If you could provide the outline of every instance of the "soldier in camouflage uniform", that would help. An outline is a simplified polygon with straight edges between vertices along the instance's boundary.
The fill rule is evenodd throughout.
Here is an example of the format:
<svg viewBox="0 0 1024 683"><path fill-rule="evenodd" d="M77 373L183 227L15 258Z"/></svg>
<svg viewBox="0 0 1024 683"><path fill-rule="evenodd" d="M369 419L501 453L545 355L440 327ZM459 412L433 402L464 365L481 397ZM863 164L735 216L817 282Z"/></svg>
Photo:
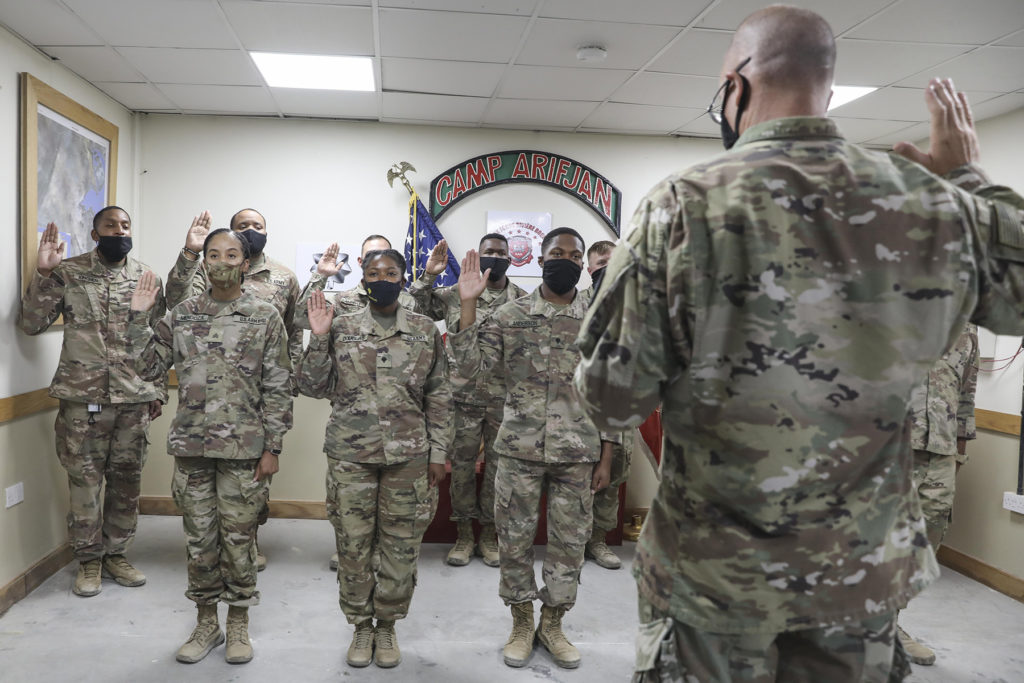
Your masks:
<svg viewBox="0 0 1024 683"><path fill-rule="evenodd" d="M260 300L270 303L275 307L284 322L288 337L289 354L293 367L302 355L302 331L295 322L296 304L299 293L298 281L293 271L286 266L267 257L263 252L267 239L266 220L256 209L246 208L235 213L230 220L230 228L248 240L250 252L250 268L245 274L245 290ZM168 276L167 285L168 308L172 308L186 299L206 292L210 286L209 278L199 262L199 253L211 229L212 218L207 210L194 218L186 237L186 242ZM267 560L257 544L258 570L265 569ZM269 517L269 497L268 504L260 511L259 525L265 524ZM298 393L293 384L292 395Z"/></svg>
<svg viewBox="0 0 1024 683"><path fill-rule="evenodd" d="M593 494L609 484L613 435L600 434L579 404L571 389L572 372L580 356L574 341L588 302L575 288L582 270L584 242L575 230L557 227L545 236L538 261L543 269L543 282L533 293L501 306L481 324L476 318L477 298L484 292L490 269L481 274L479 256L472 249L464 259L459 282L462 312L458 332L448 335L458 373L469 380L500 365L506 388L503 419L493 447L500 456L495 481L495 518L500 556L500 596L513 613L513 628L502 654L507 666L525 667L534 645L533 599L543 601L537 637L560 667L576 668L581 656L562 631L562 617L575 603L585 544L591 533ZM544 588L538 592L535 576L533 543L539 519L540 499L546 491L548 542L543 571Z"/></svg>
<svg viewBox="0 0 1024 683"><path fill-rule="evenodd" d="M50 388L50 395L60 400L55 426L57 456L68 475L70 503L67 519L71 549L80 564L72 590L85 598L101 591L101 570L124 586L144 585L146 577L123 558L136 530L142 469L145 461L149 425L161 412L161 404L166 401L166 384L163 375L146 382L136 374L125 338L131 295L139 278L149 267L127 255L131 247L131 219L120 207L106 207L94 215L92 237L99 243L95 250L65 260L57 226L50 222L40 240L36 271L22 300L17 325L30 336L43 332L63 314L64 334L59 364ZM154 322L165 314L163 291L158 291L151 316Z"/></svg>
<svg viewBox="0 0 1024 683"><path fill-rule="evenodd" d="M451 397L447 361L439 331L428 318L403 309L397 300L404 281L405 259L397 250L368 251L363 261L363 286L371 304L361 310L337 315L320 290L311 295L307 311L313 336L296 373L299 389L310 397L331 399L332 411L326 430L324 449L329 461L326 480L328 517L335 529L338 558L339 605L355 631L345 660L353 667L367 666L372 660L385 669L399 665L401 657L393 624L407 615L416 581L416 564L422 537L437 507L437 485L445 476L444 463L452 442ZM373 567L372 556L380 552L380 569Z"/></svg>
<svg viewBox="0 0 1024 683"><path fill-rule="evenodd" d="M606 543L606 534L619 525L619 490L629 477L634 438L633 429L622 433L622 443L613 445L610 485L594 494L592 534L585 547L585 557L593 560L597 565L607 569L614 570L621 568L621 561ZM587 301L592 301L601 283L605 269L615 247L613 242L604 240L593 243L587 250L587 268L593 282L583 293Z"/></svg>
<svg viewBox="0 0 1024 683"><path fill-rule="evenodd" d="M156 377L174 364L178 377L178 409L167 436L167 452L176 458L171 493L182 514L188 557L188 588L185 595L198 606L197 627L175 655L180 662L196 663L224 640L217 617L217 602L228 603L226 659L229 663L247 663L254 656L248 636L248 607L259 603L255 541L258 515L267 502L271 477L277 470L284 435L292 426L291 369L285 326L275 307L241 288L249 262L248 241L225 228L211 232L203 245L205 268L211 282L210 290L177 305L165 321L152 328L146 315L133 315L128 329L141 377ZM132 311L148 311L153 302L152 273L142 278L131 303Z"/></svg>
<svg viewBox="0 0 1024 683"><path fill-rule="evenodd" d="M479 552L485 564L494 567L500 565L494 522L494 482L498 457L494 450L494 440L503 418L505 387L500 365L495 365L489 373L482 373L469 382L457 377L452 380L455 411L455 439L451 456L450 496L452 504L451 520L457 523L458 539L445 560L452 566L466 566L474 552L472 521L477 518L481 525ZM432 251L422 276L408 288L419 311L436 320L444 320L449 334L458 332L461 313L461 301L458 285L435 289L434 282L447 266L448 249L446 240L441 240ZM482 322L502 304L523 297L527 293L509 280L505 273L510 263L507 240L503 235L492 233L484 236L479 243L481 269L491 269L486 288L476 301L478 322ZM478 503L477 496L476 463L482 448L484 455L484 474Z"/></svg>
<svg viewBox="0 0 1024 683"><path fill-rule="evenodd" d="M924 384L914 389L911 395L911 444L914 450L914 465L913 478L925 520L928 540L934 550L938 550L950 522L955 492L955 477L961 465L967 461L966 441L976 439L975 418L975 394L980 357L976 324L968 324L952 348L929 372ZM903 629L899 628L898 633L904 648L914 663L931 666L935 660L934 652L908 635Z"/></svg>
<svg viewBox="0 0 1024 683"><path fill-rule="evenodd" d="M639 586L641 627L636 680L898 681L909 669L896 642L895 611L939 574L913 484L908 412L910 395L971 320L1005 335L1024 333L1024 197L990 183L976 166L977 142L966 98L948 81L931 81L925 96L933 121L930 153L905 144L897 148L912 159L870 151L846 142L826 115L836 45L826 21L810 11L775 5L752 15L739 26L724 61L724 109L712 108L730 152L662 181L638 206L626 244L614 252L600 290L582 326L575 387L600 428L636 426L661 402L665 439L662 478L638 545L633 571Z"/></svg>

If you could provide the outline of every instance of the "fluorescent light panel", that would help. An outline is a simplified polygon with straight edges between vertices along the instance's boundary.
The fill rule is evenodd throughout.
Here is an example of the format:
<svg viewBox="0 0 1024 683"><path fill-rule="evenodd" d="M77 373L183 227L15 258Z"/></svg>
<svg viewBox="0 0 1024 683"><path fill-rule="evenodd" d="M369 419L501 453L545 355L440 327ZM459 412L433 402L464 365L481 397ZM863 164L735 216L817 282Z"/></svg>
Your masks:
<svg viewBox="0 0 1024 683"><path fill-rule="evenodd" d="M288 54L281 53L249 52L267 83L270 87L355 91L375 91L372 60L370 57Z"/></svg>
<svg viewBox="0 0 1024 683"><path fill-rule="evenodd" d="M828 107L829 111L860 98L876 90L876 87L845 86L833 85L832 90L833 94Z"/></svg>

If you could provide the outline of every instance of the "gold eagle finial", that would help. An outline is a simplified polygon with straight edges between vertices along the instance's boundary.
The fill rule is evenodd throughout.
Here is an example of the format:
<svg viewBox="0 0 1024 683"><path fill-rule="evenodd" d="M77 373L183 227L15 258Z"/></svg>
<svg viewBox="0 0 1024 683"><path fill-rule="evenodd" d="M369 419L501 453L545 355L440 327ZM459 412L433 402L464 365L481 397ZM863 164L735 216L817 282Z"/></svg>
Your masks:
<svg viewBox="0 0 1024 683"><path fill-rule="evenodd" d="M409 171L416 171L415 166L405 161L393 164L387 173L387 178L389 186L393 187L394 180L398 178L409 192L411 194L415 193L412 187L405 174Z"/></svg>

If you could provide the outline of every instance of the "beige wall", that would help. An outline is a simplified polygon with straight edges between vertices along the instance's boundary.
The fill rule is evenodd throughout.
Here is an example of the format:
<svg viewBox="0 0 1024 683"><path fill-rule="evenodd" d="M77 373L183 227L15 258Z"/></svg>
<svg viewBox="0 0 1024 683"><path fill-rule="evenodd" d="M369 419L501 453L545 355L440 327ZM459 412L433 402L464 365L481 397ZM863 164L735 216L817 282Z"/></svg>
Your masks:
<svg viewBox="0 0 1024 683"><path fill-rule="evenodd" d="M119 130L117 201L131 212L135 205L133 187L134 118L128 111L60 65L37 52L0 27L0 160L0 231L7 246L0 254L0 329L0 399L47 387L59 356L61 333L58 328L31 339L14 328L20 297L20 252L21 232L19 206L19 72L26 71L118 126ZM0 490L23 481L26 501L8 509L0 507L0 587L6 584L65 542L64 516L67 508L67 483L54 455L53 436L54 410L0 424ZM145 235L136 235L137 243L145 243Z"/></svg>

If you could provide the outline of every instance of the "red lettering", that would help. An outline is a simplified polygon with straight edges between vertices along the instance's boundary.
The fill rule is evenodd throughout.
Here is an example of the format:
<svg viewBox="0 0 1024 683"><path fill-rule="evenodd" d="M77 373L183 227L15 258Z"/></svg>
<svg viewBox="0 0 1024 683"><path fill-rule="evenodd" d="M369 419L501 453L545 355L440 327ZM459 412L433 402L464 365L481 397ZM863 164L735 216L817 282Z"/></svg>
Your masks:
<svg viewBox="0 0 1024 683"><path fill-rule="evenodd" d="M517 158L512 174L511 178L524 178L529 179L530 175L527 161L525 153L520 153Z"/></svg>
<svg viewBox="0 0 1024 683"><path fill-rule="evenodd" d="M452 182L450 177L446 175L440 178L435 188L435 199L438 204L443 207L448 205L452 198L451 187Z"/></svg>
<svg viewBox="0 0 1024 683"><path fill-rule="evenodd" d="M497 170L502 166L502 158L498 155L494 155L487 157L488 171L488 183L493 183L495 180Z"/></svg>
<svg viewBox="0 0 1024 683"><path fill-rule="evenodd" d="M561 182L571 164L569 160L562 158L558 160L557 167L553 181L556 185Z"/></svg>
<svg viewBox="0 0 1024 683"><path fill-rule="evenodd" d="M598 177L596 183L595 196L596 194L596 203L599 209L608 219L612 219L611 210L612 212L612 205L613 189L611 185L604 182L603 178Z"/></svg>
<svg viewBox="0 0 1024 683"><path fill-rule="evenodd" d="M472 189L488 183L488 172L485 164L485 160L481 158L467 164L466 169L468 188Z"/></svg>
<svg viewBox="0 0 1024 683"><path fill-rule="evenodd" d="M559 159L560 158L552 156L550 159L545 180L550 183Z"/></svg>
<svg viewBox="0 0 1024 683"><path fill-rule="evenodd" d="M535 180L544 180L544 167L547 163L548 159L547 155L534 153L532 156L531 178Z"/></svg>
<svg viewBox="0 0 1024 683"><path fill-rule="evenodd" d="M577 165L574 170L574 174L571 180L570 179L567 183L566 180L561 181L564 188L571 190L575 190L578 183L581 172L581 168ZM565 176L567 179L567 174Z"/></svg>
<svg viewBox="0 0 1024 683"><path fill-rule="evenodd" d="M467 187L460 168L455 171L454 182L453 198L457 199L467 191Z"/></svg>
<svg viewBox="0 0 1024 683"><path fill-rule="evenodd" d="M591 175L589 170L585 170L576 188L576 192L587 199L589 203L593 204L593 195L591 185Z"/></svg>

